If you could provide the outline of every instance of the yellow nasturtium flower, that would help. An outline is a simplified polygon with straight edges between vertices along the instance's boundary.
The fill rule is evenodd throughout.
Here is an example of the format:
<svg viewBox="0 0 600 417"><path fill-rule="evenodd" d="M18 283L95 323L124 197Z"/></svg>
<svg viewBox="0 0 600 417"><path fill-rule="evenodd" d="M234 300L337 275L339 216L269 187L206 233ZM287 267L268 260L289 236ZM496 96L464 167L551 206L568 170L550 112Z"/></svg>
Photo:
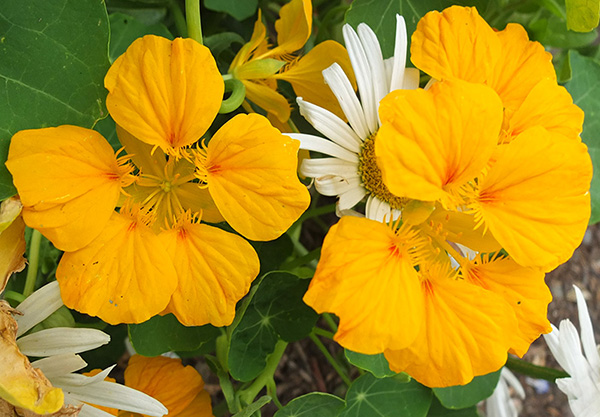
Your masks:
<svg viewBox="0 0 600 417"><path fill-rule="evenodd" d="M233 319L236 302L245 295L259 271L258 257L249 243L241 237L201 222L219 222L225 220L244 237L255 240L271 240L282 234L308 206L309 194L296 175L298 142L283 135L260 115L238 115L225 124L208 143L198 141L206 132L217 113L223 96L224 84L208 49L191 39L168 40L153 35L135 41L123 55L116 60L106 76L107 106L118 127L116 131L127 154L117 158L106 140L95 131L73 126L20 131L12 139L7 164L23 202L23 217L28 225L39 230L64 252L56 273L65 304L69 307L112 323L140 323L159 313L173 312L184 325L229 325Z"/></svg>
<svg viewBox="0 0 600 417"><path fill-rule="evenodd" d="M261 19L260 10L251 39L240 49L230 66L229 73L246 86L246 98L276 117L284 124L290 118L290 106L286 98L277 91L277 80L284 80L291 84L297 96L304 97L314 103L332 109L337 115L344 116L335 98L327 87L320 72L336 62L346 70L350 69L350 63L346 49L336 41L328 40L318 44L304 56L298 57L293 55L304 46L310 36L312 29L312 0L292 0L280 9L280 18L274 23L277 34L277 45L271 48L268 42L265 27Z"/></svg>
<svg viewBox="0 0 600 417"><path fill-rule="evenodd" d="M394 90L382 100L379 110L381 124L374 141L378 174L393 197L399 200L400 219L391 222L391 210L383 222L345 215L329 232L324 242L321 260L304 300L319 312L334 312L340 319L336 340L346 348L366 354L384 353L393 371L404 371L425 385L437 387L468 383L473 377L495 371L503 365L508 351L522 356L536 337L551 330L545 313L552 296L544 282L544 274L569 258L583 237L590 214L589 187L593 170L586 146L574 134L581 129L580 110L574 112L566 125L579 126L566 132L543 123L547 118L530 119L525 129L506 140L506 98L484 82L473 83L450 77L424 90ZM465 51L470 43L476 51L483 36L455 40ZM462 35L460 31L439 35L444 39ZM479 76L468 64L464 70ZM471 54L476 61L484 51ZM488 61L478 63L484 72Z"/></svg>

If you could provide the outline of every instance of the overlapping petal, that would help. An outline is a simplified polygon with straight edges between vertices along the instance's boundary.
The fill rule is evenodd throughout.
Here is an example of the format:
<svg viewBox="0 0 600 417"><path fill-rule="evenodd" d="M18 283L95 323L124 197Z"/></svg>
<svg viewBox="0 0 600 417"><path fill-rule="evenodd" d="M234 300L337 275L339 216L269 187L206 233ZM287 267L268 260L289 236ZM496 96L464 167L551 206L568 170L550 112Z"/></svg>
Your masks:
<svg viewBox="0 0 600 417"><path fill-rule="evenodd" d="M3 364L0 368L0 399L4 399L15 406L30 410L38 414L51 414L62 408L64 401L64 396L61 389L53 387L41 371L32 367L27 357L20 353L16 343L17 324L11 315L19 313L14 310L4 301L0 299L0 349Z"/></svg>
<svg viewBox="0 0 600 417"><path fill-rule="evenodd" d="M502 121L502 105L499 98L489 87L457 80L436 83L428 90L396 90L382 100L380 108L381 127L375 141L377 163L381 170L384 182L392 193L398 196L427 201L442 199L450 192L476 177L486 165L495 148Z"/></svg>
<svg viewBox="0 0 600 417"><path fill-rule="evenodd" d="M379 353L388 348L401 349L412 343L422 327L422 316L424 301L417 273L413 266L411 249L416 243L414 233L407 228L397 233L388 225L364 218L345 216L329 230L324 242L321 258L314 277L303 300L318 312L333 312L341 319L334 339L343 346L354 351L369 354Z"/></svg>
<svg viewBox="0 0 600 417"><path fill-rule="evenodd" d="M408 348L399 350L388 348L384 353L391 369L397 372L405 372L424 385L431 387L441 387L467 384L474 376L486 374L497 370L505 363L513 331L517 324L509 305L498 295L462 280L448 278L448 271L443 267L425 266L422 273L422 291L424 298L421 331L415 340Z"/></svg>
<svg viewBox="0 0 600 417"><path fill-rule="evenodd" d="M441 12L433 11L426 14L419 22L411 40L411 59L415 66L438 80L444 80L456 78L476 83L483 83L491 78L496 64L500 58L502 51L501 43L497 35L484 19L480 17L476 9L457 6L452 6Z"/></svg>
<svg viewBox="0 0 600 417"><path fill-rule="evenodd" d="M523 356L529 348L530 344L543 333L549 333L551 329L547 316L547 306L553 298L544 280L545 274L537 269L533 268L522 267L508 257L502 257L492 258L480 255L475 260L471 261L463 267L462 273L466 280L474 284L478 285L499 295L511 306L517 319L518 327L513 330L514 341L510 349L519 356Z"/></svg>
<svg viewBox="0 0 600 417"><path fill-rule="evenodd" d="M161 237L167 251L173 260L178 277L178 284L167 310L174 313L180 322L187 326L199 326L209 323L215 326L223 326L231 324L235 315L235 304L248 292L251 282L258 274L260 268L258 256L250 244L241 237L211 226L186 221L182 221L171 229L162 233Z"/></svg>
<svg viewBox="0 0 600 417"><path fill-rule="evenodd" d="M327 40L317 45L282 72L273 77L290 82L297 96L332 112L341 118L345 118L344 114L335 96L325 82L321 72L335 63L339 64L346 74L350 74L350 79L355 88L355 81L347 50L340 44L331 40Z"/></svg>
<svg viewBox="0 0 600 417"><path fill-rule="evenodd" d="M243 81L246 91L246 98L265 110L269 113L274 115L278 118L280 122L285 123L289 119L291 111L290 105L285 97L276 91L276 84L272 85L272 83L263 82Z"/></svg>
<svg viewBox="0 0 600 417"><path fill-rule="evenodd" d="M253 240L270 240L279 236L289 228L307 208L310 198L307 189L298 179L296 173L298 142L282 134L270 125L267 119L259 115L236 115L216 133L208 144L206 160L202 162L202 170L206 170L206 180L210 194L222 215L233 228L246 237Z"/></svg>
<svg viewBox="0 0 600 417"><path fill-rule="evenodd" d="M280 8L280 17L275 23L275 28L277 32L277 40L278 46L271 52L279 54L292 53L302 48L310 36L312 29L312 4L311 0L292 0Z"/></svg>
<svg viewBox="0 0 600 417"><path fill-rule="evenodd" d="M496 238L518 264L525 266L538 266L547 271L566 261L583 238L590 215L590 200L589 189L592 173L591 161L585 145L556 133L548 131L541 127L535 127L524 132L507 145L499 146L494 157L495 163L484 177L480 179L478 202L475 207Z"/></svg>
<svg viewBox="0 0 600 417"><path fill-rule="evenodd" d="M131 181L127 167L120 166L110 145L100 134L92 130L74 126L65 125L60 127L21 131L13 136L6 165L13 175L14 182L24 206L23 217L28 226L38 229L61 250L70 251L79 249L91 242L103 229L111 216L119 198L121 187Z"/></svg>
<svg viewBox="0 0 600 417"><path fill-rule="evenodd" d="M125 384L129 387L136 389L149 395L156 399L166 406L169 411L168 415L174 417L186 412L185 410L191 405L197 407L197 398L203 391L204 383L199 373L191 366L183 366L180 359L169 358L161 356L151 358L135 355L130 358L125 374ZM207 406L212 417L210 401L206 402L206 397L201 398L202 404Z"/></svg>
<svg viewBox="0 0 600 417"><path fill-rule="evenodd" d="M177 286L178 281L176 271L159 238L144 222L140 213L124 214L115 212L98 237L86 247L77 251L64 254L56 272L57 279L60 285L62 298L66 306L90 315L99 317L108 323L140 323L164 310Z"/></svg>
<svg viewBox="0 0 600 417"><path fill-rule="evenodd" d="M153 146L158 146L166 153L176 153L178 148L193 144L205 133L219 110L223 96L224 84L213 57L208 49L191 39L178 38L173 41L153 35L148 35L133 42L126 52L116 60L105 77L105 85L109 92L107 99L107 107L116 123L139 139Z"/></svg>

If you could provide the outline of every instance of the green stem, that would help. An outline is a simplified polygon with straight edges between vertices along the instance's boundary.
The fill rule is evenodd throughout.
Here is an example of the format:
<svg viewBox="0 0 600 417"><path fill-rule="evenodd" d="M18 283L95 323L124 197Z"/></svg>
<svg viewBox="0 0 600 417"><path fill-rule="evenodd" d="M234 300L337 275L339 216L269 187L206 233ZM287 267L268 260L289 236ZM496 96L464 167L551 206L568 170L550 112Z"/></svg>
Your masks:
<svg viewBox="0 0 600 417"><path fill-rule="evenodd" d="M338 327L334 320L329 313L323 313L322 316L323 318L329 326L332 329L333 333L337 332Z"/></svg>
<svg viewBox="0 0 600 417"><path fill-rule="evenodd" d="M249 387L244 390L239 392L239 397L243 405L251 404L263 388L269 384L269 382L273 380L273 376L287 346L287 343L279 339L272 354L268 357L266 366L262 373L257 377Z"/></svg>
<svg viewBox="0 0 600 417"><path fill-rule="evenodd" d="M296 268L304 265L309 264L320 257L321 248L319 247L307 253L307 254L284 263L280 267L280 269L290 271Z"/></svg>
<svg viewBox="0 0 600 417"><path fill-rule="evenodd" d="M272 399L274 404L280 409L283 407L277 396L276 389L276 385L274 380L270 379L267 384L267 393Z"/></svg>
<svg viewBox="0 0 600 417"><path fill-rule="evenodd" d="M26 276L26 280L24 289L23 296L27 297L34 292L37 277L39 261L39 257L42 234L38 230L34 229L32 235L29 249L28 260L28 268Z"/></svg>
<svg viewBox="0 0 600 417"><path fill-rule="evenodd" d="M231 92L230 97L222 101L219 113L223 114L232 112L242 105L245 99L245 95L246 91L245 85L239 80L232 78L227 78L223 77L225 84L225 92Z"/></svg>
<svg viewBox="0 0 600 417"><path fill-rule="evenodd" d="M24 295L14 291L8 290L4 292L4 298L6 299L10 299L15 301L18 303L20 303L24 301L26 297Z"/></svg>
<svg viewBox="0 0 600 417"><path fill-rule="evenodd" d="M338 374L346 385L350 386L352 382L349 378L346 373L341 366L329 352L322 342L318 338L315 333L312 333L309 335L311 339L322 353Z"/></svg>
<svg viewBox="0 0 600 417"><path fill-rule="evenodd" d="M542 379L554 382L558 378L562 378L569 377L569 374L563 371L556 369L539 366L533 364L523 360L509 356L506 365L510 370L538 379Z"/></svg>
<svg viewBox="0 0 600 417"><path fill-rule="evenodd" d="M188 34L187 27L185 17L181 9L177 0L172 0L169 4L168 8L173 16L176 28L178 32L181 37L187 37L187 32Z"/></svg>
<svg viewBox="0 0 600 417"><path fill-rule="evenodd" d="M321 336L326 337L329 339L333 340L334 334L334 333L318 327L314 327L313 330L315 334Z"/></svg>
<svg viewBox="0 0 600 417"><path fill-rule="evenodd" d="M203 39L202 34L200 14L200 0L185 0L186 10L186 16L188 37L195 40L201 44L203 44Z"/></svg>

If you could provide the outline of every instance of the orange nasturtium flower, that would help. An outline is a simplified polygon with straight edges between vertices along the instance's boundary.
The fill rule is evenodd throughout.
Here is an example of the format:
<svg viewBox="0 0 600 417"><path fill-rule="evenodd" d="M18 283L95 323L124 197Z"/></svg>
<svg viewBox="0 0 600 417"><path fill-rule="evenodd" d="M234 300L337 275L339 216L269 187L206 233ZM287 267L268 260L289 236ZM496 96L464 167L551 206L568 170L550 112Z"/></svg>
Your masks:
<svg viewBox="0 0 600 417"><path fill-rule="evenodd" d="M254 29L251 40L240 49L230 66L229 73L246 86L246 98L276 117L283 124L290 118L290 105L284 96L277 91L277 80L284 80L291 84L297 96L304 97L321 106L329 108L341 117L343 114L334 96L325 84L321 72L337 61L348 74L351 67L346 49L336 41L328 40L318 44L305 55L300 58L292 55L304 46L310 36L312 29L312 0L292 0L280 9L280 18L274 23L277 34L277 46L270 48L266 33L266 28L262 21L260 11Z"/></svg>
<svg viewBox="0 0 600 417"><path fill-rule="evenodd" d="M193 146L206 132L217 113L223 96L224 84L209 50L192 39L169 39L147 36L135 41L123 55L116 60L106 76L107 106L117 125L119 138L127 154L118 158L106 140L95 131L73 126L20 131L12 139L7 163L23 203L23 217L28 225L39 230L64 252L56 273L64 302L69 307L112 323L140 323L159 313L173 312L184 325L228 325L233 320L236 302L246 294L259 269L258 257L248 242L241 237L201 222L217 222L225 220L244 237L255 240L271 240L282 234L308 206L309 194L296 175L298 142L284 136L260 115L238 115L225 124L210 140Z"/></svg>
<svg viewBox="0 0 600 417"><path fill-rule="evenodd" d="M545 313L552 296L544 282L544 274L569 258L583 237L590 214L589 187L593 170L587 148L578 137L582 124L581 112L569 98L554 106L555 125L543 114L523 120L522 130L506 130L535 91L542 92L536 83L512 114L507 93L487 79L477 78L494 62L480 57L488 50L480 45L488 35L502 37L483 22L470 23L466 16L474 17L474 9L452 7L441 14L456 13L448 22L462 26L454 28L430 19L437 11L425 16L416 31L440 30L439 38L459 46L462 57L455 62L469 77L431 75L444 81L434 82L428 90L394 90L382 100L378 113L382 124L374 139L376 164L364 165L381 171L376 173L400 205L400 219L385 222L345 215L327 234L316 273L304 300L319 312L334 312L340 319L336 340L346 348L366 354L384 353L393 371L405 371L424 385L439 387L468 383L473 377L495 371L503 365L508 351L522 356L536 337L551 330ZM432 56L445 56L430 45L431 36L426 36L422 46ZM522 49L544 54L535 43L522 39ZM538 82L561 91L554 80L542 77ZM512 67L513 57L503 56L496 61ZM515 69L514 79L528 78ZM420 34L415 33L412 46L415 50ZM493 68L499 74L504 74L502 66Z"/></svg>

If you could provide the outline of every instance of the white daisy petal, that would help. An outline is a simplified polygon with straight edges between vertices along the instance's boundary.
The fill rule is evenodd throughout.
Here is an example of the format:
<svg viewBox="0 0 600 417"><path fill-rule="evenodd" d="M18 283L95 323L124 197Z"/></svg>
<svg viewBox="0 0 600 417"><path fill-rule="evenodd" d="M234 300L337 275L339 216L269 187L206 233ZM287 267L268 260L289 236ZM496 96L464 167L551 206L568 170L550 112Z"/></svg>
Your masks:
<svg viewBox="0 0 600 417"><path fill-rule="evenodd" d="M355 75L360 96L364 116L370 133L374 133L378 127L377 121L375 93L372 80L373 76L366 52L358 36L354 30L348 23L343 26L343 35L345 43Z"/></svg>
<svg viewBox="0 0 600 417"><path fill-rule="evenodd" d="M326 82L337 99L344 113L350 124L359 137L366 138L370 135L365 119L362 107L355 93L349 80L339 64L335 63L322 72Z"/></svg>
<svg viewBox="0 0 600 417"><path fill-rule="evenodd" d="M390 83L390 91L402 88L404 80L404 74L406 65L407 49L407 39L408 41L406 26L404 18L400 15L396 15L396 32L393 67Z"/></svg>
<svg viewBox="0 0 600 417"><path fill-rule="evenodd" d="M350 151L357 153L359 152L362 141L350 127L350 126L333 113L314 104L304 101L301 97L297 97L297 101L301 115L317 130L325 136L339 145Z"/></svg>
<svg viewBox="0 0 600 417"><path fill-rule="evenodd" d="M25 333L39 323L44 320L61 307L63 303L60 295L60 291L57 280L42 287L25 299L25 300L15 308L24 314L21 316L15 316L18 325L17 338Z"/></svg>
<svg viewBox="0 0 600 417"><path fill-rule="evenodd" d="M358 186L347 191L339 195L338 206L339 210L343 211L349 209L353 207L357 204L364 198L367 193L366 189L362 186Z"/></svg>
<svg viewBox="0 0 600 417"><path fill-rule="evenodd" d="M404 79L402 87L404 89L413 90L411 89L416 89L419 87L420 79L420 71L416 68L406 68L405 70Z"/></svg>
<svg viewBox="0 0 600 417"><path fill-rule="evenodd" d="M319 152L331 156L353 163L358 164L358 155L349 151L329 140L312 135L297 133L288 133L287 136L288 136L301 142L300 148L306 150Z"/></svg>
<svg viewBox="0 0 600 417"><path fill-rule="evenodd" d="M371 71L370 77L372 82L375 105L375 115L377 113L380 102L390 90L386 75L386 71L383 59L381 48L376 35L368 25L361 23L358 27L358 34L364 48Z"/></svg>
<svg viewBox="0 0 600 417"><path fill-rule="evenodd" d="M87 404L83 404L81 410L78 415L78 417L114 417L113 415L104 411L100 409Z"/></svg>
<svg viewBox="0 0 600 417"><path fill-rule="evenodd" d="M525 391L522 385L516 376L507 368L503 366L501 373L501 377L507 382L508 386L512 387L520 398L525 399L526 396Z"/></svg>
<svg viewBox="0 0 600 417"><path fill-rule="evenodd" d="M581 291L578 287L574 286L574 289L576 294L579 320L581 332L581 340L585 355L592 369L597 377L600 377L600 357L594 336L594 333L587 305Z"/></svg>
<svg viewBox="0 0 600 417"><path fill-rule="evenodd" d="M360 186L360 180L357 176L353 178L345 178L337 176L326 176L315 179L315 186L318 191L323 195L332 196L336 196L344 193L352 189Z"/></svg>
<svg viewBox="0 0 600 417"><path fill-rule="evenodd" d="M72 399L83 402L89 403L152 416L161 416L168 413L168 410L158 401L148 395L131 388L115 383L101 380L93 383L80 383L77 379L94 378L81 375L74 374L69 376L79 378L69 378L63 377L57 378L52 381L53 385L61 388Z"/></svg>
<svg viewBox="0 0 600 417"><path fill-rule="evenodd" d="M51 379L58 376L66 375L84 368L88 364L80 356L72 353L52 356L35 361L31 363L32 366L41 370L48 379Z"/></svg>
<svg viewBox="0 0 600 417"><path fill-rule="evenodd" d="M357 166L355 163L349 162L336 158L319 158L317 159L307 159L303 160L300 171L302 175L312 178L316 178L327 175L337 175L343 177L352 176L356 176L357 172Z"/></svg>
<svg viewBox="0 0 600 417"><path fill-rule="evenodd" d="M52 328L50 329L45 329L18 339L17 344L20 350L24 355L40 357L70 353L79 353L94 349L110 342L110 336L99 330L86 328Z"/></svg>
<svg viewBox="0 0 600 417"><path fill-rule="evenodd" d="M398 219L401 215L401 210L392 209L389 204L372 195L370 195L367 199L365 210L365 215L367 218L381 222L387 222ZM392 219L389 218L391 214Z"/></svg>

